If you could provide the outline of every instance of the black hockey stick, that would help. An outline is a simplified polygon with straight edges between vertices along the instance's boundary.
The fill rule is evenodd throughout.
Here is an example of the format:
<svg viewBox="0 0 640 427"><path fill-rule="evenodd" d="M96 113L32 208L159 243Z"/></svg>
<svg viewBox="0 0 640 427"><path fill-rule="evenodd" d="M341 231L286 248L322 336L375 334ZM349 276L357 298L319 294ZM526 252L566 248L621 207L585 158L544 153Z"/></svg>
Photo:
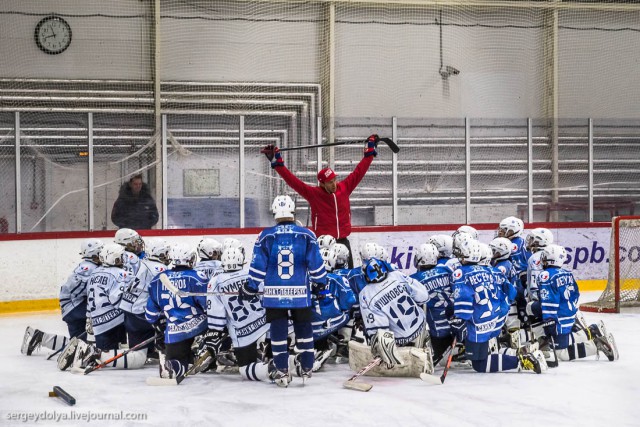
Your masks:
<svg viewBox="0 0 640 427"><path fill-rule="evenodd" d="M298 150L306 149L319 148L342 145L357 144L361 144L367 141L362 141L348 141L320 144L297 146L279 149L280 152ZM379 141L385 143L391 149L393 153L398 153L400 150L397 144L390 138L379 138Z"/></svg>

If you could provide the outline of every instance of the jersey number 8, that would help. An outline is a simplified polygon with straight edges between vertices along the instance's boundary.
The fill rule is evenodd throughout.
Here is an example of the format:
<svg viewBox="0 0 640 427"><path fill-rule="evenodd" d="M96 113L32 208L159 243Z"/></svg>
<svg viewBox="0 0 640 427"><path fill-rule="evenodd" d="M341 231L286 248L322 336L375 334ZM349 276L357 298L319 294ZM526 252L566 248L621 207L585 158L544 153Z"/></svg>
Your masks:
<svg viewBox="0 0 640 427"><path fill-rule="evenodd" d="M278 275L281 279L286 280L292 278L294 273L294 257L292 251L289 249L281 249L278 253Z"/></svg>

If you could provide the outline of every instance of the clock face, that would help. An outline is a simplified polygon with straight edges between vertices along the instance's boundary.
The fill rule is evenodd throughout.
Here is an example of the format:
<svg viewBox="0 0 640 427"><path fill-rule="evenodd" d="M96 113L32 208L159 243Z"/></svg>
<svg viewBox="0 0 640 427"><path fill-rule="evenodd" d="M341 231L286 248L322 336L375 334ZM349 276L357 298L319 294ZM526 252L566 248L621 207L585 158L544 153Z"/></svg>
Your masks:
<svg viewBox="0 0 640 427"><path fill-rule="evenodd" d="M71 42L72 34L69 24L62 18L55 16L50 16L42 19L37 25L35 31L35 37L36 43L41 50L46 53L52 55L61 53L67 49Z"/></svg>

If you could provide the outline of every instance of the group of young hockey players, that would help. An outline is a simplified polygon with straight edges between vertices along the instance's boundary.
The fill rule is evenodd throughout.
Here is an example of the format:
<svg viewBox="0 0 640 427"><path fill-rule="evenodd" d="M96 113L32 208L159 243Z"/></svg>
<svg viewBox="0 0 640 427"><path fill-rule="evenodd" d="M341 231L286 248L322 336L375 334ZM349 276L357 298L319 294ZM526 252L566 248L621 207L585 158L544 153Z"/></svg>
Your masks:
<svg viewBox="0 0 640 427"><path fill-rule="evenodd" d="M477 372L528 371L539 373L562 362L602 354L612 362L619 357L614 339L602 323L588 325L578 310L579 288L571 272L563 267L568 257L564 247L553 243L553 233L543 227L525 231L523 221L511 216L500 222L495 238L488 243L479 242L477 230L465 224L451 235L438 234L419 245L413 257L414 273L408 276L390 263L386 248L372 241L360 247L361 266L349 269L349 249L329 235L316 236L295 222L295 205L289 196L278 196L271 205L276 225L262 230L254 246L252 259L247 263L245 250L237 239L202 238L196 248L183 244L171 245L162 238L142 239L134 229L118 229L112 244L89 238L81 244L81 261L60 289L61 316L68 326L69 338L27 327L22 344L22 354L30 355L41 346L53 350L60 370L70 369L87 373L103 368L134 369L157 362L160 375L146 379L151 385L178 384L188 376L204 372L236 371L246 380L271 382L286 388L296 376L305 381L328 361L348 363L354 371L368 370L368 375L421 377L434 374L435 367L455 360L455 366L471 368Z"/></svg>

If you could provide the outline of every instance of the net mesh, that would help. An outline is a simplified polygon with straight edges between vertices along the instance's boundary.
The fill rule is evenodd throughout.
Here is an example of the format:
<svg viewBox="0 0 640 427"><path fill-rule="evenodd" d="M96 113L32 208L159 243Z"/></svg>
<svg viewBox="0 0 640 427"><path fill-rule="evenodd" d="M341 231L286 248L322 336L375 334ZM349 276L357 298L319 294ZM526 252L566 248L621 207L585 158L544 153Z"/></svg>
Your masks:
<svg viewBox="0 0 640 427"><path fill-rule="evenodd" d="M395 138L402 151L394 158L385 146L351 198L353 225L425 224L497 221L512 214L529 221L579 221L588 220L588 118L592 118L594 150L594 220L608 220L614 215L632 214L639 201L637 167L640 162L640 74L636 72L640 42L640 5L623 2L508 2L497 7L498 2L381 2L161 0L158 12L153 3L127 0L38 2L4 0L0 8L0 130L1 170L0 229L10 232L80 230L117 228L110 218L114 202L130 178L140 173L162 215L159 224L170 228L264 226L272 222L267 208L276 194L294 194L271 169L258 149L267 144L289 147L325 142L357 142L374 133ZM321 150L287 151L285 164L304 181L315 186L319 162L346 176L362 157L362 145L347 145ZM167 188L162 188L162 115L166 115ZM528 217L528 160L533 161L533 217ZM308 205L298 197L298 220L308 224ZM532 118L533 158L527 158L528 118ZM93 182L88 182L90 132L93 143ZM19 184L16 180L16 128L20 135ZM65 32L62 20L68 23L70 44L65 48ZM472 187L465 188L468 163ZM468 194L472 211L465 211Z"/></svg>
<svg viewBox="0 0 640 427"><path fill-rule="evenodd" d="M633 307L640 306L640 217L622 219L613 221L609 262L607 286L597 301L583 304L579 307L586 311L618 311L622 307ZM618 232L618 239L616 239L616 228Z"/></svg>

